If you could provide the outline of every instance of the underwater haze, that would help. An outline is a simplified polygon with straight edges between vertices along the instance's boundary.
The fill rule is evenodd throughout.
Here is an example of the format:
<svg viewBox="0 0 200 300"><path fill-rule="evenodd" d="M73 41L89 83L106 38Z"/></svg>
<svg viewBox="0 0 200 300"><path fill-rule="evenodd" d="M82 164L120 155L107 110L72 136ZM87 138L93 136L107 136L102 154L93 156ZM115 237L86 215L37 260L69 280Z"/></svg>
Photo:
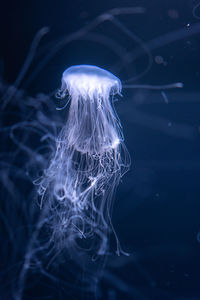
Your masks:
<svg viewBox="0 0 200 300"><path fill-rule="evenodd" d="M101 0L20 1L10 0L1 4L0 17L1 46L0 51L0 231L0 300L125 300L200 300L200 294L200 0Z"/></svg>

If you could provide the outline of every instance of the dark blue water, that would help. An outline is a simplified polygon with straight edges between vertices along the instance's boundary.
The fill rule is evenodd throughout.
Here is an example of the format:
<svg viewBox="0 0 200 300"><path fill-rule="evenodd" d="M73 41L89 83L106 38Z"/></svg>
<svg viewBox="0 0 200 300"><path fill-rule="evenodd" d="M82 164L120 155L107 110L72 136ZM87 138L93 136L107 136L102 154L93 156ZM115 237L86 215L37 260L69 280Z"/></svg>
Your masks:
<svg viewBox="0 0 200 300"><path fill-rule="evenodd" d="M35 121L38 109L34 103L32 115L29 104L26 108L24 103L32 98L41 101L40 93L51 98L52 105L39 107L57 123L60 117L55 109L57 103L53 92L60 87L61 74L67 67L80 64L90 64L105 68L121 79L123 85L166 85L178 82L183 83L183 88L171 89L160 88L156 90L140 88L124 88L115 106L123 127L125 142L130 154L132 162L129 172L124 175L116 192L112 214L113 224L124 251L130 253L129 257L123 255L119 257L115 254L115 239L111 236L109 253L105 259L97 259L91 268L89 260L85 258L84 270L80 280L75 275L81 272L69 254L57 253L58 260L49 267L44 248L39 251L31 269L27 273L22 294L17 299L18 281L26 247L27 237L31 237L36 215L31 220L25 212L30 211L37 203L32 184L10 167L14 165L24 172L25 166L28 162L26 155L19 152L19 144L14 143L3 130L1 141L1 178L2 182L0 224L1 251L0 260L0 299L4 300L53 299L98 299L119 300L123 299L146 300L200 300L200 107L200 4L196 1L167 0L139 1L123 0L96 1L82 0L64 1L8 1L1 4L0 17L1 45L0 49L1 103L8 100L8 105L1 110L1 128L28 120ZM78 37L74 36L71 42L60 49L45 62L45 58L61 39L91 24L96 17L113 8L119 9L116 18L119 26L109 21L102 22L90 32L85 32L84 36ZM24 62L36 32L44 26L49 26L49 33L43 37L34 56L32 63L16 88L21 94L7 98L6 94L8 87L14 83ZM40 140L22 131L17 133L18 138L34 152L40 145ZM122 14L122 7L140 7L140 13ZM98 277L97 287L92 294L85 289L85 280L94 286ZM49 232L41 232L39 239L46 239ZM13 187L17 186L18 195ZM64 111L60 114L65 119ZM20 231L15 232L16 226Z"/></svg>

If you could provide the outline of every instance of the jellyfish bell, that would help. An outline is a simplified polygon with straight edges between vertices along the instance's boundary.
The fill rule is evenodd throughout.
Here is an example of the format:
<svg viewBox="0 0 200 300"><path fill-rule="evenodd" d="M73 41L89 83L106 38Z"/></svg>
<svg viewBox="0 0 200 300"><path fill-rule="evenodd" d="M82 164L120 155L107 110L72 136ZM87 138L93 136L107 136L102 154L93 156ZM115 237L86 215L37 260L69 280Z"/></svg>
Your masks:
<svg viewBox="0 0 200 300"><path fill-rule="evenodd" d="M71 101L68 119L65 130L65 136L67 136L67 143L81 153L96 155L100 155L117 147L123 139L119 121L115 111L113 110L112 103L113 98L116 94L120 94L122 86L121 82L118 78L108 71L92 65L80 65L76 66L73 66L65 70L62 77L62 85L60 91L61 98L65 97L68 94Z"/></svg>
<svg viewBox="0 0 200 300"><path fill-rule="evenodd" d="M108 71L99 67L90 65L78 65L76 66L72 66L65 70L62 76L62 85L60 91L61 95L65 96L67 91L71 96L81 96L87 99L89 96L91 99L95 96L105 97L109 97L110 94L114 95L115 94L119 94L121 91L121 86L122 88L121 82L118 78Z"/></svg>

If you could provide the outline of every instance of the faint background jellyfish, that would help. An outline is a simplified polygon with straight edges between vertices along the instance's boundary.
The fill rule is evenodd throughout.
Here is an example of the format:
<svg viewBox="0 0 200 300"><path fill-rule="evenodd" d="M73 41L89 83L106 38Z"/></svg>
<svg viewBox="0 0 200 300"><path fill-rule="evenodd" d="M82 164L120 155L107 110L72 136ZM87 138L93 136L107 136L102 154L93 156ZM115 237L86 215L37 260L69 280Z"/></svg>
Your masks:
<svg viewBox="0 0 200 300"><path fill-rule="evenodd" d="M81 251L81 245L77 240L91 240L85 244L91 254L105 255L108 251L108 244L109 232L113 231L116 237L117 243L117 254L119 255L121 251L119 243L111 222L111 216L112 200L116 187L124 173L128 170L130 163L129 155L124 144L124 140L120 122L112 105L115 95L121 93L121 83L119 79L109 72L96 66L86 65L81 65L68 68L63 74L61 88L56 96L63 98L68 95L70 103L69 113L67 121L60 133L56 141L56 148L55 155L51 158L51 162L48 168L44 171L44 175L39 180L39 193L41 197L41 206L49 206L49 211L48 222L52 229L52 240L61 247L65 247L73 251L74 243ZM60 245L59 239L64 244Z"/></svg>
<svg viewBox="0 0 200 300"><path fill-rule="evenodd" d="M115 2L103 1L96 2L76 0L56 5L52 0L38 2L30 0L28 4L24 1L7 1L1 7L1 60L0 64L1 134L0 179L1 183L0 220L0 298L17 300L40 299L135 299L140 300L171 299L199 299L200 253L196 237L200 227L199 220L200 203L199 198L199 64L199 44L198 1L142 1L141 7L130 7L134 1L127 0L124 8L121 0ZM64 84L58 94L59 100L54 97L64 67L79 65L101 66L95 71L104 72L106 78L115 78L107 70L121 79L123 99L114 104L123 126L125 138L133 163L114 196L116 204L112 206L111 195L126 169L123 164L127 165L122 132L112 104L118 98L115 87L110 93L110 100L101 102L96 93L89 96L95 101L78 102L73 92ZM116 255L116 240L111 232L114 227L123 248L132 255ZM87 114L79 114L78 119L72 117L77 111L73 110L79 103ZM101 134L96 134L99 124L107 139L103 140ZM91 113L95 114L98 124L91 123ZM70 124L75 135L71 136L66 125ZM109 210L112 214L113 228L109 218ZM91 132L92 138L87 138L86 132ZM42 196L37 198L36 187ZM80 199L88 199L86 206ZM80 126L79 119L88 127ZM64 176L70 171L73 176ZM99 231L95 225L100 224ZM69 84L69 68L67 74ZM66 141L70 142L70 150Z"/></svg>

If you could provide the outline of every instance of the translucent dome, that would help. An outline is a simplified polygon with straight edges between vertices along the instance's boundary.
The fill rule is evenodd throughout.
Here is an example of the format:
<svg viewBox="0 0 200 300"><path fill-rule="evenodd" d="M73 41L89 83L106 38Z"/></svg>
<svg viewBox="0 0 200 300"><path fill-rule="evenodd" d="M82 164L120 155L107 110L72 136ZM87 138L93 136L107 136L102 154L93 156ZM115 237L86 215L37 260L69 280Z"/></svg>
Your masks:
<svg viewBox="0 0 200 300"><path fill-rule="evenodd" d="M118 78L108 71L103 69L96 66L88 65L76 65L78 66L73 66L65 70L62 77L62 84L61 88L60 93L63 97L68 93L73 96L81 96L85 98L92 98L95 96L110 97L108 96L120 93L121 89L121 82Z"/></svg>

